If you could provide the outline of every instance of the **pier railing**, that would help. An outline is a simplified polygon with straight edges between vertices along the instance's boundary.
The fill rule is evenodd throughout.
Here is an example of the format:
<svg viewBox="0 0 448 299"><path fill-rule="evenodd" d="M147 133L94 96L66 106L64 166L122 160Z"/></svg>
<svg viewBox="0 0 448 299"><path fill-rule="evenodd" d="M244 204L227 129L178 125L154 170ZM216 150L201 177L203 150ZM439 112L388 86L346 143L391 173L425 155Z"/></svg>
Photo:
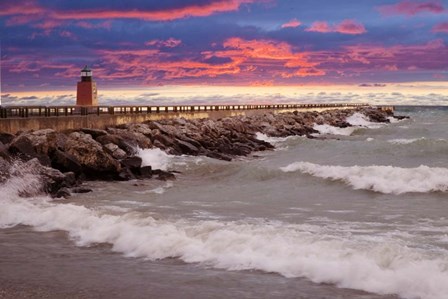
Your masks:
<svg viewBox="0 0 448 299"><path fill-rule="evenodd" d="M270 109L301 109L324 108L346 108L353 107L368 106L368 104L339 104L281 104L245 105L183 105L161 106L14 106L0 107L0 118L26 118L49 117L79 116L90 115L112 115L135 114L166 113L204 112L208 111L243 110Z"/></svg>

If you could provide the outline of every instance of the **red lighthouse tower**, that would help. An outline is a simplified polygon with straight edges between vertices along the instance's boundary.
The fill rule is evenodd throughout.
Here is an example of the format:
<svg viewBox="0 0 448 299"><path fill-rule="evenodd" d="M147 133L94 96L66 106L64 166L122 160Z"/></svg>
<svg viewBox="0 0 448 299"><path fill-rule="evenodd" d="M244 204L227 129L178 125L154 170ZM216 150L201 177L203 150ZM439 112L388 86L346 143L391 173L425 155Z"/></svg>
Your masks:
<svg viewBox="0 0 448 299"><path fill-rule="evenodd" d="M77 100L76 105L81 106L97 106L98 102L96 82L92 79L92 72L86 65L81 71L81 81L77 83Z"/></svg>

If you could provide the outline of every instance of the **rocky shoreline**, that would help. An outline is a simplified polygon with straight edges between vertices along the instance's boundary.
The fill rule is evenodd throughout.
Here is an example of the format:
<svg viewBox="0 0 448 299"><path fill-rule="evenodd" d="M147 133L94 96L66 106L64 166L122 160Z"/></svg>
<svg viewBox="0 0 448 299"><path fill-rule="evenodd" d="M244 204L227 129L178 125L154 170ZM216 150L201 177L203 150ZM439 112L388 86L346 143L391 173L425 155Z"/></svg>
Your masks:
<svg viewBox="0 0 448 299"><path fill-rule="evenodd" d="M272 137L283 137L297 135L315 138L312 134L317 133L313 126L325 124L340 128L351 127L346 119L355 113L363 113L371 122L390 123L389 117L400 119L405 117L394 115L390 112L370 107L363 107L354 109L329 110L321 112L310 111L275 114L270 112L258 115L228 117L216 120L206 119L196 119L188 120L183 118L144 122L139 124L129 124L106 128L105 130L83 129L60 132L50 129L19 132L14 135L0 132L0 183L13 176L36 175L41 178L39 192L47 193L54 197L68 197L71 193L88 192L92 190L80 187L81 183L86 180L125 180L154 178L162 180L175 180L175 172L154 169L150 166L142 166L142 159L137 156L137 149L159 148L173 155L199 155L229 161L238 156L247 156L254 152L274 149L274 145L256 138L256 133L262 133ZM35 189L23 186L20 191L21 196L34 196Z"/></svg>

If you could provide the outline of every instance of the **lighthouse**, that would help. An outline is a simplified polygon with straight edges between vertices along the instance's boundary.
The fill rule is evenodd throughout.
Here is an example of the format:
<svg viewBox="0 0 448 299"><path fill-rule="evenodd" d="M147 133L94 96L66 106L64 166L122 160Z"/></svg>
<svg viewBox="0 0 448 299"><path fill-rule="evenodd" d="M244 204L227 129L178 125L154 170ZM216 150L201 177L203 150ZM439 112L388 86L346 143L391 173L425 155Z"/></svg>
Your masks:
<svg viewBox="0 0 448 299"><path fill-rule="evenodd" d="M96 83L92 77L92 72L86 65L81 71L81 81L77 83L77 100L76 105L81 106L98 106L97 90Z"/></svg>

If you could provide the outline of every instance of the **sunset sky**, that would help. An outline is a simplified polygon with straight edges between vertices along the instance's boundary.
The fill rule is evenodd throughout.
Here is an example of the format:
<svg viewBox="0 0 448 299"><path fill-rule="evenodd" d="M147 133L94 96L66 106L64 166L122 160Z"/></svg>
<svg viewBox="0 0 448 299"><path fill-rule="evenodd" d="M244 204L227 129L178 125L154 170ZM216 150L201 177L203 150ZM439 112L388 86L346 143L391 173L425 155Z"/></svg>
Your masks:
<svg viewBox="0 0 448 299"><path fill-rule="evenodd" d="M124 99L135 103L152 100L161 102L176 98L203 101L229 101L226 97L245 96L247 100L272 100L289 101L299 95L308 96L307 100L341 100L342 96L357 95L356 101L368 101L374 94L382 96L386 102L442 104L448 101L448 1L430 0L296 0L172 0L160 1L129 0L125 1L97 0L16 0L0 2L2 102L8 104L45 103L72 103L81 68L87 64L92 68L103 102L118 103Z"/></svg>

